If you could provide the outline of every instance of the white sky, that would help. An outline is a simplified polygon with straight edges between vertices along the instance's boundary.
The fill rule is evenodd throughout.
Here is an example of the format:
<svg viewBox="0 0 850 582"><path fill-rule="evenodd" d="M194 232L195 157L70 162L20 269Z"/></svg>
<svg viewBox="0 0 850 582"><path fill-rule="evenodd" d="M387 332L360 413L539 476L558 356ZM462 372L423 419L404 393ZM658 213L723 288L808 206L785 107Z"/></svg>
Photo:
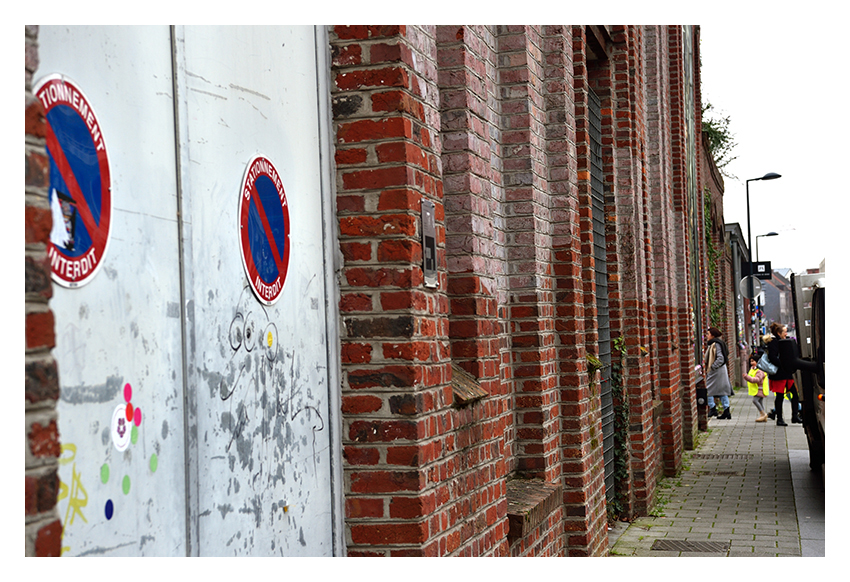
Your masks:
<svg viewBox="0 0 850 582"><path fill-rule="evenodd" d="M826 256L835 257L837 248L828 244L837 238L834 228L847 229L834 220L846 209L847 181L838 175L848 164L846 100L847 50L839 45L834 21L790 14L780 19L759 25L752 19L701 25L702 79L702 101L713 104L715 112L731 116L730 128L738 145L732 153L738 157L726 169L739 180L725 179L724 213L726 223L738 222L747 239L747 210L745 180L760 177L770 172L782 174L778 180L750 182L749 190L753 256L756 250L756 236L774 231L780 236L758 238L759 260L771 262L773 268L790 268L796 272L818 266Z"/></svg>

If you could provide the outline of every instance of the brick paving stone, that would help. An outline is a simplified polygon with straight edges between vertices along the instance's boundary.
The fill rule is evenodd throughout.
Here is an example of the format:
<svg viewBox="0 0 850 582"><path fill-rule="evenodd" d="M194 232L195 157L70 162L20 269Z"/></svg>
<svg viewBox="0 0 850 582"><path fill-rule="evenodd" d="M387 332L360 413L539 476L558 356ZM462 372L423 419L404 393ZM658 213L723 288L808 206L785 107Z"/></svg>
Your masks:
<svg viewBox="0 0 850 582"><path fill-rule="evenodd" d="M774 423L755 423L756 410L746 392L742 390L731 398L732 420L709 420L709 432L701 434L697 450L685 452L685 469L677 476L663 480L656 491L666 503L659 508L663 516L636 518L619 537L611 549L611 555L656 557L669 556L698 557L736 556L755 557L801 556L804 547L812 555L822 555L824 519L821 500L806 501L805 512L798 515L791 460L805 442L802 426L776 427ZM721 542L731 544L728 552L651 551L654 540L661 538L672 540ZM733 458L711 458L720 454L737 456ZM790 404L786 402L787 415L790 419ZM789 442L793 447L793 456L789 451Z"/></svg>

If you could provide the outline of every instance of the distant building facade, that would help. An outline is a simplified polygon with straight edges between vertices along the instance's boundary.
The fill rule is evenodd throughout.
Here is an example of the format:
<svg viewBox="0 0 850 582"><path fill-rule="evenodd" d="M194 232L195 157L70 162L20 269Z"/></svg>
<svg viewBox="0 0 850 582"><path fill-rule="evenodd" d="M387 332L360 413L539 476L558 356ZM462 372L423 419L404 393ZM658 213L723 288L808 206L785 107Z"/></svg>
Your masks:
<svg viewBox="0 0 850 582"><path fill-rule="evenodd" d="M769 331L771 323L778 322L788 326L790 331L794 332L794 318L790 278L791 274L790 269L774 269L771 279L763 281L763 289L764 299L763 310L765 333Z"/></svg>

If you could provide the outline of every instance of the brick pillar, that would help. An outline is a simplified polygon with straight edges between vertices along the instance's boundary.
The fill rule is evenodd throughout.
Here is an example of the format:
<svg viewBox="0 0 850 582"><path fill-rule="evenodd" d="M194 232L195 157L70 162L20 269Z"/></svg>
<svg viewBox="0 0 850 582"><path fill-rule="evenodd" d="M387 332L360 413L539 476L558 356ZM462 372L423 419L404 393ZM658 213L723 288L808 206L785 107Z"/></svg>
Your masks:
<svg viewBox="0 0 850 582"><path fill-rule="evenodd" d="M588 352L598 354L597 316L592 214L590 191L586 97L587 75L583 25L568 28L546 27L547 97L550 107L547 129L550 188L552 192L557 299L556 316L561 385L563 473L568 556L603 555L607 552L607 512L599 378L590 378L586 358Z"/></svg>
<svg viewBox="0 0 850 582"><path fill-rule="evenodd" d="M644 148L641 117L643 110L640 73L635 64L641 50L639 28L614 26L612 30L612 69L611 110L613 130L612 158L606 164L606 179L613 192L611 208L608 212L617 238L615 256L609 256L609 269L618 286L618 292L610 301L612 336L622 335L626 346L623 381L629 397L630 415L630 445L633 480L634 510L639 514L647 512L654 496L658 467L657 437L655 427L652 379L653 370L650 361L652 309L650 299L651 287L647 279L646 234L644 227L646 216L643 175L644 161L641 152Z"/></svg>
<svg viewBox="0 0 850 582"><path fill-rule="evenodd" d="M511 337L514 386L514 408L516 416L516 467L522 475L554 482L560 474L558 442L558 400L555 341L553 325L554 307L554 283L552 271L552 234L544 139L543 65L538 28L524 26L507 26L498 39L503 114L501 132L503 143L510 145L504 161L505 217L509 295L508 314Z"/></svg>
<svg viewBox="0 0 850 582"><path fill-rule="evenodd" d="M647 65L647 94L648 100L647 123L650 194L650 233L655 294L655 338L653 356L657 362L656 394L662 405L660 420L662 452L665 474L674 475L681 467L683 446L682 435L682 387L680 379L677 297L677 256L679 252L676 235L677 218L673 209L671 193L670 119L667 38L665 26L645 26Z"/></svg>
<svg viewBox="0 0 850 582"><path fill-rule="evenodd" d="M446 216L446 248L450 318L449 329L452 362L473 376L487 396L482 401L462 406L455 416L460 463L456 479L469 479L486 494L480 499L461 481L453 488L458 498L446 506L458 521L473 520L473 528L461 528L459 555L508 555L506 486L508 449L506 439L512 420L510 385L502 376L501 354L507 340L500 297L499 280L504 277L505 263L504 233L500 228L503 195L499 145L494 135L499 111L498 97L495 93L495 35L491 26L437 26L438 80L440 99L444 199Z"/></svg>
<svg viewBox="0 0 850 582"><path fill-rule="evenodd" d="M434 31L396 26L334 26L330 32L333 62L333 108L336 143L339 238L344 261L340 279L342 328L341 349L343 377L342 396L346 535L349 555L437 555L444 525L435 511L451 494L439 486L440 458L447 444L441 435L448 420L445 410L452 402L448 356L443 214L437 113L433 108L435 54L427 49ZM423 197L436 203L439 290L423 288L420 206Z"/></svg>
<svg viewBox="0 0 850 582"><path fill-rule="evenodd" d="M341 284L343 380L343 436L348 555L505 555L507 533L503 431L511 415L494 379L488 341L467 352L461 338L468 326L487 332L492 304L474 284L469 288L470 304L485 318L464 318L459 304L453 333L461 362L495 391L494 397L465 404L454 398L450 357L445 218L443 202L436 27L337 27L331 30L340 242L344 259ZM422 197L436 204L438 288L424 288L419 223ZM452 294L458 294L474 277L460 276L452 282ZM453 265L452 272L460 273L461 265Z"/></svg>
<svg viewBox="0 0 850 582"><path fill-rule="evenodd" d="M25 458L25 556L60 556L62 529L56 505L59 486L58 461L61 451L57 426L56 402L59 397L58 370L50 351L55 346L54 319L49 303L52 293L51 273L47 253L52 220L48 202L49 166L45 143L45 118L40 102L32 95L32 77L38 65L38 26L25 26L25 271L25 423L26 435Z"/></svg>
<svg viewBox="0 0 850 582"><path fill-rule="evenodd" d="M695 371L696 364L701 361L701 340L694 336L694 321L702 315L697 313L693 298L699 295L700 289L694 289L694 282L698 279L693 272L691 258L700 250L699 240L700 232L694 232L691 223L691 213L701 213L701 208L691 208L688 195L687 158L684 73L682 30L680 26L668 26L666 32L669 59L668 63L670 108L671 174L673 207L675 215L675 245L682 250L680 254L688 259L676 261L678 337L680 382L682 389L682 428L684 448L690 450L694 448L699 427L696 394L697 375ZM699 260L695 263L702 269L703 265Z"/></svg>

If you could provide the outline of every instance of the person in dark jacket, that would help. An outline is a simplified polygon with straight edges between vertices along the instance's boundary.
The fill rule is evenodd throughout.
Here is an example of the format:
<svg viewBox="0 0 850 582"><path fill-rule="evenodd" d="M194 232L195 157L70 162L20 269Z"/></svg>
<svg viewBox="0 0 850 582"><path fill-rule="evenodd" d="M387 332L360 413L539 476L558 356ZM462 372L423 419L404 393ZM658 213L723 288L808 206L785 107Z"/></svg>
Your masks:
<svg viewBox="0 0 850 582"><path fill-rule="evenodd" d="M778 341L786 338L788 328L781 323L775 322L770 325L771 334L766 335L763 339L767 346L768 360L778 368L777 373L768 376L769 380L769 390L775 394L775 408L776 426L788 426L783 419L783 405L786 389L791 390L793 386L793 368L783 367L780 357ZM792 394L792 415L795 420L798 414L799 402L795 390Z"/></svg>

